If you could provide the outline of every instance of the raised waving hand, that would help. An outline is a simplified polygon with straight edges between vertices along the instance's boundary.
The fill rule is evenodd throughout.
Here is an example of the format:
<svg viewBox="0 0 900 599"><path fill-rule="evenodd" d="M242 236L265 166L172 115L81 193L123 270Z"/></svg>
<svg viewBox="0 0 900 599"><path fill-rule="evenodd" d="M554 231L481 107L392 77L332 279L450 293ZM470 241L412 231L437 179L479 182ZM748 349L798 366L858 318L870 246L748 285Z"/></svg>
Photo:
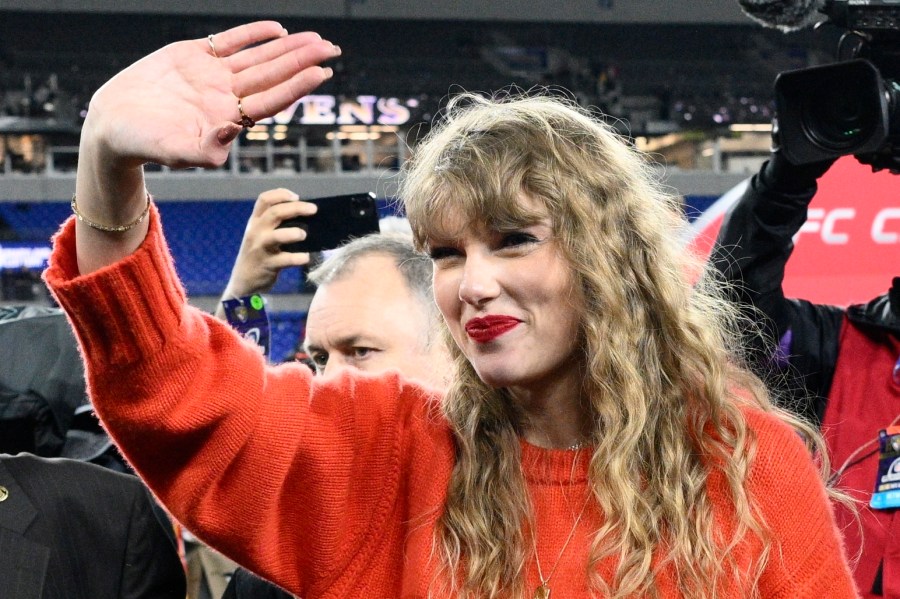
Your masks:
<svg viewBox="0 0 900 599"><path fill-rule="evenodd" d="M177 168L222 165L242 126L277 113L331 77L331 69L319 65L341 53L339 48L312 31L290 35L275 21L262 21L243 25L204 38L173 43L148 55L114 76L93 95L82 132L76 191L78 210L90 222L110 227L134 222L147 206L142 170L143 163L154 162ZM121 258L136 249L146 233L146 221L125 231L103 231L79 221L77 240L79 269L84 274Z"/></svg>

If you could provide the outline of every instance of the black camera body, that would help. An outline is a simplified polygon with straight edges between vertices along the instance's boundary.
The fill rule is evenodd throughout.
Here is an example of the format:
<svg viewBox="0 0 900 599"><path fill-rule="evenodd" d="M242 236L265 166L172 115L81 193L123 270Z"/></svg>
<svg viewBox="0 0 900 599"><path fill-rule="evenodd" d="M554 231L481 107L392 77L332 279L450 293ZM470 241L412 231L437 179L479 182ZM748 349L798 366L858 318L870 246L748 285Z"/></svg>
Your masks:
<svg viewBox="0 0 900 599"><path fill-rule="evenodd" d="M900 174L900 27L900 0L826 0L821 11L829 17L826 23L844 30L838 45L837 63L780 73L775 81L775 97L777 118L777 142L788 159L797 165L832 159L845 155L854 155L862 163L871 165L874 170L887 169Z"/></svg>

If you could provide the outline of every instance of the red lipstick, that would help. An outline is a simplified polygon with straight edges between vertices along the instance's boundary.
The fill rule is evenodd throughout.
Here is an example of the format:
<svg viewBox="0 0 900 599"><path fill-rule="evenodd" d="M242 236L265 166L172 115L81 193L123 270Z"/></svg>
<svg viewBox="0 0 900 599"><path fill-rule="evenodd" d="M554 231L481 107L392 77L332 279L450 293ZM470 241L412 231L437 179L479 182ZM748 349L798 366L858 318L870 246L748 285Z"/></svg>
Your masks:
<svg viewBox="0 0 900 599"><path fill-rule="evenodd" d="M510 316L498 315L490 315L483 317L478 317L470 319L465 325L465 329L469 337L474 341L478 343L487 343L499 337L519 325L521 321Z"/></svg>

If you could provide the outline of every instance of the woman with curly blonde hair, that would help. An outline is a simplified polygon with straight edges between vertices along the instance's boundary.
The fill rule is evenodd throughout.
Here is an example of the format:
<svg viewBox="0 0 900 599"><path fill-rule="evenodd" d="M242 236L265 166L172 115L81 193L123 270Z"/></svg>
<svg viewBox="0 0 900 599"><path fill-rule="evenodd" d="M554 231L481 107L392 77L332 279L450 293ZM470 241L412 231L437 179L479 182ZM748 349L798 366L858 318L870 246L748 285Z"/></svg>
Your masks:
<svg viewBox="0 0 900 599"><path fill-rule="evenodd" d="M534 512L528 472L518 464L533 453L519 438L537 447L568 447L574 450L572 473L586 478L587 512L603 514L586 537L590 586L609 598L660 594L663 579L685 597L760 596L773 548L782 552L764 509L767 500L751 488L754 459L760 448L755 422L762 417L787 422L818 448L820 440L812 428L773 406L762 384L741 366L734 312L711 285L692 289L687 274L699 268L676 234L684 223L678 200L662 191L645 160L613 131L568 102L541 96L488 100L472 95L454 98L444 122L418 150L401 191L418 241L435 259L435 295L443 314L491 312L487 302L503 305L503 298L467 295L481 275L467 273L467 243L484 242L506 260L552 247L554 265L531 271L546 284L554 270L571 272L561 308L571 316L560 316L535 340L541 365L526 372L533 379L542 368L558 380L542 397L493 380L497 348L469 340L453 318L447 319L458 376L444 398L443 410L460 446L438 532L442 556L450 571L463 571L462 587L492 597L522 585L520 573L534 557L531 536L540 536L541 515ZM678 573L670 579L659 574L671 569ZM556 348L552 328L561 335Z"/></svg>
<svg viewBox="0 0 900 599"><path fill-rule="evenodd" d="M242 123L274 113L331 74L315 64L339 52L313 34L287 35L270 23L254 23L203 39L172 44L117 75L94 96L84 128L73 217L58 234L47 279L79 334L96 410L132 464L174 515L203 540L262 576L303 597L474 598L687 597L691 598L856 597L821 477L810 452L819 444L817 433L773 407L763 386L740 363L733 312L713 289L692 288L690 275L698 267L678 244L682 219L676 199L663 192L641 155L606 126L566 102L547 97L461 98L454 102L406 167L401 192L417 241L435 262L434 291L458 374L443 393L389 374L372 376L344 371L322 379L293 364L272 367L220 322L186 305L167 251L157 211L145 189L140 164L207 165L221 162ZM286 230L284 244L303 235Z"/></svg>

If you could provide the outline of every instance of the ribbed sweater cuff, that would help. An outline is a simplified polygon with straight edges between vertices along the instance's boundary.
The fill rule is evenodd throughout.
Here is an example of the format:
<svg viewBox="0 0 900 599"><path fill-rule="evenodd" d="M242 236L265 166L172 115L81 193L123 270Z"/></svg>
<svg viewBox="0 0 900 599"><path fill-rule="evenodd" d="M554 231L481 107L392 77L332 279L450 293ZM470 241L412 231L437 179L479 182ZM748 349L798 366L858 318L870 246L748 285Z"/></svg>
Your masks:
<svg viewBox="0 0 900 599"><path fill-rule="evenodd" d="M82 277L78 271L75 241L75 218L69 218L54 237L50 265L43 275L46 283L72 323L86 355L92 362L120 365L132 363L157 352L164 343L167 332L177 331L185 301L185 292L177 276L162 232L158 210L155 205L151 207L149 232L141 245L131 256Z"/></svg>

